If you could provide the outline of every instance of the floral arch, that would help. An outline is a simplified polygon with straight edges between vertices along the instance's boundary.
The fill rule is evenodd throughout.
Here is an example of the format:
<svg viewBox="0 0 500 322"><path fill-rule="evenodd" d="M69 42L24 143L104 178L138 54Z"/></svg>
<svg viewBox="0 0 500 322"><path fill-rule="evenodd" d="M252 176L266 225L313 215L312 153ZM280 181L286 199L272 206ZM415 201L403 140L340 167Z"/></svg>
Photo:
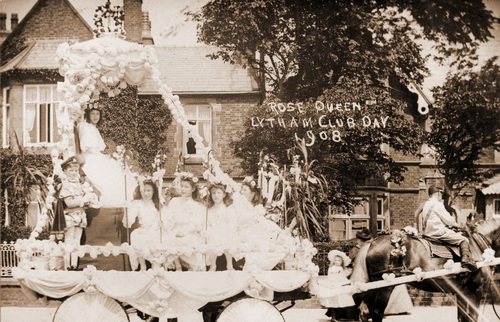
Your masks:
<svg viewBox="0 0 500 322"><path fill-rule="evenodd" d="M88 41L72 44L64 43L59 46L56 53L56 58L60 65L59 72L64 78L64 82L59 82L57 87L64 95L64 101L59 108L58 129L61 134L61 139L52 152L52 159L54 166L54 174L48 178L48 194L37 224L30 236L30 240L36 239L46 225L49 219L48 210L52 209L52 204L54 200L54 175L62 171L60 165L62 161L58 156L62 154L66 158L75 154L71 147L71 143L74 138L73 130L75 121L80 118L86 105L97 102L101 93L106 93L111 97L118 95L129 85L140 85L148 79L152 79L174 119L177 123L191 132L196 143L196 148L207 156L207 161L212 171L218 179L234 189L238 189L238 184L220 169L218 161L214 159L210 151L203 143L203 139L199 134L197 128L189 123L183 107L178 96L172 93L172 89L161 81L154 48L123 40L114 33L106 33L100 37Z"/></svg>

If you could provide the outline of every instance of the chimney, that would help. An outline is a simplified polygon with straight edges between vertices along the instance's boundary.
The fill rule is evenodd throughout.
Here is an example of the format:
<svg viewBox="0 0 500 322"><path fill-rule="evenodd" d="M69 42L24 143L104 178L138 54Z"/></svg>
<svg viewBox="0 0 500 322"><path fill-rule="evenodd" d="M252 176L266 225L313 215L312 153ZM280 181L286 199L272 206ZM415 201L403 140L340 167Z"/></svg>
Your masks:
<svg viewBox="0 0 500 322"><path fill-rule="evenodd" d="M12 13L11 16L11 30L13 30L17 27L18 23L18 14L16 13Z"/></svg>
<svg viewBox="0 0 500 322"><path fill-rule="evenodd" d="M6 21L7 17L6 13L2 12L0 14L0 30L6 30Z"/></svg>
<svg viewBox="0 0 500 322"><path fill-rule="evenodd" d="M147 11L143 11L145 12L142 12L142 44L147 45L154 45L154 41L151 34L151 22L149 19L149 14Z"/></svg>
<svg viewBox="0 0 500 322"><path fill-rule="evenodd" d="M142 0L123 0L124 22L124 27L126 34L126 39L131 42L142 43Z"/></svg>

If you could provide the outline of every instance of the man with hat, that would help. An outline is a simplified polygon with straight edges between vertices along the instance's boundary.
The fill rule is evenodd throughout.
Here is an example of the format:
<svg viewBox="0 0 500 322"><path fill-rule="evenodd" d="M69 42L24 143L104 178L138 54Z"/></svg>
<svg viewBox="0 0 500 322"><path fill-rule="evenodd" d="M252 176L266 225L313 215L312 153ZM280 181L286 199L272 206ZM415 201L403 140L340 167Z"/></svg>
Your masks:
<svg viewBox="0 0 500 322"><path fill-rule="evenodd" d="M356 245L352 248L351 249L349 253L349 258L354 262L355 257L356 258L359 251L361 247L368 243L372 240L371 231L367 228L366 227L356 233L357 242Z"/></svg>
<svg viewBox="0 0 500 322"><path fill-rule="evenodd" d="M423 235L434 238L446 243L460 246L462 258L461 260L462 266L475 271L477 268L471 258L471 254L469 242L467 238L461 234L449 228L460 228L456 221L446 209L442 201L444 189L441 187L434 185L428 188L429 199L424 203L420 218L422 223Z"/></svg>

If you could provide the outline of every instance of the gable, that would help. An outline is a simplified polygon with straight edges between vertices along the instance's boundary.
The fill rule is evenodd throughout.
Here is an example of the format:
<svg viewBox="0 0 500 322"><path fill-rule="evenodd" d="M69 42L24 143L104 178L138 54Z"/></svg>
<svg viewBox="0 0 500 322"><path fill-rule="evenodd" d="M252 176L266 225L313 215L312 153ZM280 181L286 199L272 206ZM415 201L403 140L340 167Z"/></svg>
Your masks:
<svg viewBox="0 0 500 322"><path fill-rule="evenodd" d="M70 39L60 38L61 39L45 40L38 40L34 41L19 54L0 68L0 73L2 73L14 69L59 69L59 64L55 58L57 49L60 44L66 42L71 41Z"/></svg>
<svg viewBox="0 0 500 322"><path fill-rule="evenodd" d="M3 64L21 51L26 45L25 41L40 39L69 38L76 38L82 41L94 38L93 37L92 29L71 4L68 0L39 0L7 38L2 45L1 51L3 56L2 63Z"/></svg>

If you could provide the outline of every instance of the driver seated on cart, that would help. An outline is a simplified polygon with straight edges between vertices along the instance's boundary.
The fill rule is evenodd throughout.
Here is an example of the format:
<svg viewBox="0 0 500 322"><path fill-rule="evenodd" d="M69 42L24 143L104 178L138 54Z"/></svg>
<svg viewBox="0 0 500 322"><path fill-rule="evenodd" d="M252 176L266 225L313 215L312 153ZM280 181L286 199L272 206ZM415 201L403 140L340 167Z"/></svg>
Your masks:
<svg viewBox="0 0 500 322"><path fill-rule="evenodd" d="M420 221L423 235L430 237L451 245L457 245L460 247L461 255L461 260L462 266L473 270L477 270L476 264L472 261L471 256L470 246L468 238L460 233L449 228L460 229L461 228L456 221L446 209L442 201L444 190L443 188L435 185L428 187L429 198L424 204L418 219Z"/></svg>

